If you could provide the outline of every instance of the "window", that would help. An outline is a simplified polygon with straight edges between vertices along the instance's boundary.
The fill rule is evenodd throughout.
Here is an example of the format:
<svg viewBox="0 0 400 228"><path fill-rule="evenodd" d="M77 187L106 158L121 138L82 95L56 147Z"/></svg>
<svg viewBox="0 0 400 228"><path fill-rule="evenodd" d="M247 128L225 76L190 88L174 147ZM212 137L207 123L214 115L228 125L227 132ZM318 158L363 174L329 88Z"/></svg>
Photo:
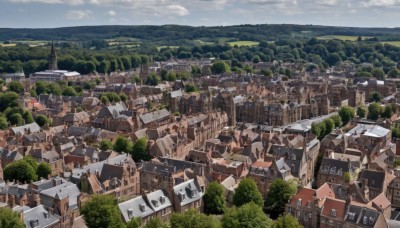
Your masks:
<svg viewBox="0 0 400 228"><path fill-rule="evenodd" d="M301 212L299 211L297 211L297 217L300 218L301 214Z"/></svg>
<svg viewBox="0 0 400 228"><path fill-rule="evenodd" d="M297 206L301 206L302 204L302 199L300 199L302 198L298 199L297 204Z"/></svg>
<svg viewBox="0 0 400 228"><path fill-rule="evenodd" d="M333 209L331 211L331 216L336 217L336 211L337 210Z"/></svg>

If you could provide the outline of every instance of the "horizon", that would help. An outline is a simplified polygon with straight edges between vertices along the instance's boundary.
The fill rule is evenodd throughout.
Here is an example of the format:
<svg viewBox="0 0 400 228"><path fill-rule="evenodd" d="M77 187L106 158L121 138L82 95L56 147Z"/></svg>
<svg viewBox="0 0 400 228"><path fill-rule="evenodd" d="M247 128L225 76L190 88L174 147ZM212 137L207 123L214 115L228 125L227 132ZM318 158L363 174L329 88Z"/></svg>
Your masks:
<svg viewBox="0 0 400 228"><path fill-rule="evenodd" d="M387 1L383 0L347 0L321 0L317 2L308 0L182 0L0 0L1 5L0 12L0 28L55 28L85 26L145 25L154 25L158 26L171 24L201 27L227 26L249 24L291 24L328 26L370 28L395 28L400 27L398 13L400 6L400 0Z"/></svg>

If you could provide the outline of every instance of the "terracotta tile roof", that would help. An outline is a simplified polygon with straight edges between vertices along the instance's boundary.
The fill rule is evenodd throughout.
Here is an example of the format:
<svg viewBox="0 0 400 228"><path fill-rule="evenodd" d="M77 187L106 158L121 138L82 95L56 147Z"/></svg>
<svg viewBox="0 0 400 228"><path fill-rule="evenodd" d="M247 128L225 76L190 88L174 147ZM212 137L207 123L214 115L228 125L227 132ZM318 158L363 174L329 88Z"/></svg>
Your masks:
<svg viewBox="0 0 400 228"><path fill-rule="evenodd" d="M318 200L319 198L319 205L317 205L321 208L324 202L324 200L322 199L329 198L333 198L334 200L335 196L334 191L333 192L332 188L326 183L321 186L321 187L316 190L316 194L315 195Z"/></svg>
<svg viewBox="0 0 400 228"><path fill-rule="evenodd" d="M265 168L269 168L272 164L272 162L270 161L264 161L266 162L262 161L258 161L254 162L251 166L252 167L259 168L257 167Z"/></svg>
<svg viewBox="0 0 400 228"><path fill-rule="evenodd" d="M299 204L297 203L301 203L301 206L306 207L309 202L312 203L313 203L314 199L315 192L316 192L314 189L302 188L298 191L298 193L293 196L290 203L290 204L294 206ZM299 201L300 200L302 201Z"/></svg>
<svg viewBox="0 0 400 228"><path fill-rule="evenodd" d="M324 203L321 213L321 215L326 217L333 218L337 220L343 221L344 219L346 208L346 202L342 200L327 198Z"/></svg>
<svg viewBox="0 0 400 228"><path fill-rule="evenodd" d="M391 203L387 198L384 193L382 193L380 194L372 200L372 205L377 207L380 208L385 209L391 205Z"/></svg>

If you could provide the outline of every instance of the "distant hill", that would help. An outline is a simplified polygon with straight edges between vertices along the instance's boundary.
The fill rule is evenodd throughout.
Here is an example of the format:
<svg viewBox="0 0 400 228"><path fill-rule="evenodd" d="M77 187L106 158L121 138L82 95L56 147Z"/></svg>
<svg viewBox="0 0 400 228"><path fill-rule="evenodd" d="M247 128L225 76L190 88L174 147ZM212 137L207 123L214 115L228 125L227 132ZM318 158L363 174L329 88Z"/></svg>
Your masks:
<svg viewBox="0 0 400 228"><path fill-rule="evenodd" d="M370 37L375 36L400 36L400 28L366 28L344 27L320 26L313 25L271 24L261 24L259 25L241 25L229 26L207 27L197 27L174 25L152 26L123 26L119 25L113 26L91 26L69 27L46 29L22 29L0 28L0 41L13 40L51 40L78 41L102 39L110 39L120 37L130 37L139 39L142 41L153 41L173 40L177 42L181 40L193 40L198 39L214 41L219 38L233 38L239 40L259 41L266 40L274 40L282 38L305 37L331 35L366 36Z"/></svg>

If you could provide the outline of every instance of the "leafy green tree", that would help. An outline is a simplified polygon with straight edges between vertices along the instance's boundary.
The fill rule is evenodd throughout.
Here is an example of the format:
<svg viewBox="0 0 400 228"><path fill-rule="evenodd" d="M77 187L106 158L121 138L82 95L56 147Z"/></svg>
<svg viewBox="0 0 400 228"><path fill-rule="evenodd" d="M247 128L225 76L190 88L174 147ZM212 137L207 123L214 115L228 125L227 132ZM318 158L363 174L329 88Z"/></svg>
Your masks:
<svg viewBox="0 0 400 228"><path fill-rule="evenodd" d="M289 214L285 214L285 215L280 216L277 220L273 225L272 227L275 228L301 228L303 227L296 218Z"/></svg>
<svg viewBox="0 0 400 228"><path fill-rule="evenodd" d="M117 203L116 199L112 196L108 195L93 195L87 202L83 204L81 211L86 224L90 228L106 227L111 228L118 228L123 227L123 225Z"/></svg>
<svg viewBox="0 0 400 228"><path fill-rule="evenodd" d="M207 214L223 214L226 210L226 201L223 186L217 182L213 181L215 182L213 182L207 186L207 188L203 197L204 203L204 212Z"/></svg>
<svg viewBox="0 0 400 228"><path fill-rule="evenodd" d="M15 113L11 115L9 119L12 125L15 125L20 126L24 124L24 120L21 115L20 113Z"/></svg>
<svg viewBox="0 0 400 228"><path fill-rule="evenodd" d="M382 68L377 68L373 69L371 73L373 77L377 78L379 80L383 80L385 78L385 74Z"/></svg>
<svg viewBox="0 0 400 228"><path fill-rule="evenodd" d="M102 60L104 61L101 61L99 66L98 68L98 72L101 73L105 74L110 72L110 68L111 66L110 61L106 60Z"/></svg>
<svg viewBox="0 0 400 228"><path fill-rule="evenodd" d="M146 79L145 83L148 85L156 86L161 81L160 76L159 78L156 74L152 73L154 74L150 74Z"/></svg>
<svg viewBox="0 0 400 228"><path fill-rule="evenodd" d="M18 94L20 94L24 92L24 87L21 85L22 84L16 81L13 81L9 83L8 86L9 90Z"/></svg>
<svg viewBox="0 0 400 228"><path fill-rule="evenodd" d="M212 73L217 74L228 73L230 72L230 68L228 64L224 61L216 61L211 67L211 69Z"/></svg>
<svg viewBox="0 0 400 228"><path fill-rule="evenodd" d="M127 153L131 151L133 146L131 141L127 138L126 137L118 136L114 144L114 150L118 152L123 152Z"/></svg>
<svg viewBox="0 0 400 228"><path fill-rule="evenodd" d="M226 213L223 216L221 221L222 225L222 228L262 228L271 227L273 223L271 219L267 217L260 206L252 202L242 206L238 208L232 208L228 209Z"/></svg>
<svg viewBox="0 0 400 228"><path fill-rule="evenodd" d="M29 124L34 122L34 120L31 112L29 111L24 111L22 115L23 119L25 120L25 124Z"/></svg>
<svg viewBox="0 0 400 228"><path fill-rule="evenodd" d="M168 224L164 223L160 218L156 217L157 218L152 218L142 227L145 228L169 228Z"/></svg>
<svg viewBox="0 0 400 228"><path fill-rule="evenodd" d="M121 101L125 102L126 101L130 98L125 94L120 94L119 96Z"/></svg>
<svg viewBox="0 0 400 228"><path fill-rule="evenodd" d="M357 115L361 118L365 118L367 113L367 111L366 107L362 106L361 108L361 106L357 108Z"/></svg>
<svg viewBox="0 0 400 228"><path fill-rule="evenodd" d="M238 207L248 203L253 202L258 205L261 206L263 205L263 199L261 194L258 190L256 183L253 179L249 178L244 178L239 184L237 190L236 188L235 193L233 197L233 201L234 205Z"/></svg>
<svg viewBox="0 0 400 228"><path fill-rule="evenodd" d="M4 117L0 117L0 129L3 130L7 129L8 127L8 123L6 118Z"/></svg>
<svg viewBox="0 0 400 228"><path fill-rule="evenodd" d="M339 114L344 125L346 125L351 119L355 117L355 113L353 108L348 106L344 106L346 107L342 107L339 111Z"/></svg>
<svg viewBox="0 0 400 228"><path fill-rule="evenodd" d="M375 91L371 93L370 92L369 101L372 102L380 102L382 98L380 94L381 93L379 93Z"/></svg>
<svg viewBox="0 0 400 228"><path fill-rule="evenodd" d="M197 90L196 86L192 84L188 84L184 87L187 87L185 89L187 93L196 92Z"/></svg>
<svg viewBox="0 0 400 228"><path fill-rule="evenodd" d="M176 228L219 228L220 224L218 220L214 217L210 215L210 216L200 213L194 209L191 209L183 213L173 213L170 219L170 226Z"/></svg>
<svg viewBox="0 0 400 228"><path fill-rule="evenodd" d="M381 114L381 107L379 103L373 103L368 106L368 116L367 118L371 120L377 120Z"/></svg>
<svg viewBox="0 0 400 228"><path fill-rule="evenodd" d="M392 117L393 113L391 107L388 105L386 105L383 112L382 111L381 117L384 118L388 118Z"/></svg>
<svg viewBox="0 0 400 228"><path fill-rule="evenodd" d="M327 135L331 133L335 127L335 125L334 121L330 118L326 119L322 122L325 124L325 135Z"/></svg>
<svg viewBox="0 0 400 228"><path fill-rule="evenodd" d="M103 97L102 95L100 99L101 103L106 104L110 102L107 96L103 95Z"/></svg>
<svg viewBox="0 0 400 228"><path fill-rule="evenodd" d="M21 182L37 181L37 176L36 171L29 162L23 159L11 163L7 165L4 169L4 179L12 181L15 180Z"/></svg>
<svg viewBox="0 0 400 228"><path fill-rule="evenodd" d="M100 150L107 151L105 150L109 150L113 148L112 142L109 140L105 139L101 141L100 144Z"/></svg>
<svg viewBox="0 0 400 228"><path fill-rule="evenodd" d="M329 54L327 61L327 62L330 66L334 66L339 64L342 60L342 59L338 53L333 53Z"/></svg>
<svg viewBox="0 0 400 228"><path fill-rule="evenodd" d="M329 118L332 119L334 121L335 127L341 127L342 125L342 121L340 115L334 115Z"/></svg>
<svg viewBox="0 0 400 228"><path fill-rule="evenodd" d="M41 127L42 127L49 121L47 117L43 115L38 115L36 118L35 122Z"/></svg>
<svg viewBox="0 0 400 228"><path fill-rule="evenodd" d="M0 207L0 227L3 228L25 228L25 225L23 221L20 217L20 215L16 212L12 211L12 209L5 207Z"/></svg>
<svg viewBox="0 0 400 228"><path fill-rule="evenodd" d="M261 60L259 56L257 55L255 55L252 60L253 63L257 63L261 62Z"/></svg>
<svg viewBox="0 0 400 228"><path fill-rule="evenodd" d="M17 94L14 92L5 92L7 93L0 94L0 112L2 112L6 110L8 108L18 107L18 94Z"/></svg>
<svg viewBox="0 0 400 228"><path fill-rule="evenodd" d="M47 86L47 93L50 94L56 95L58 96L62 94L62 90L59 84L57 83L49 83Z"/></svg>
<svg viewBox="0 0 400 228"><path fill-rule="evenodd" d="M320 126L321 126L320 124L313 122L311 126L311 129L312 133L316 135L318 139L319 137L320 139L321 135L322 130Z"/></svg>
<svg viewBox="0 0 400 228"><path fill-rule="evenodd" d="M45 82L43 81L39 81L35 83L36 93L38 95L44 94L47 93L47 86Z"/></svg>
<svg viewBox="0 0 400 228"><path fill-rule="evenodd" d="M137 218L132 218L126 225L127 228L141 228L143 223L141 218L139 217L135 217Z"/></svg>
<svg viewBox="0 0 400 228"><path fill-rule="evenodd" d="M43 162L39 164L37 169L36 171L38 178L42 178L40 177L47 178L50 174L51 176L52 171L51 167L49 163L48 163Z"/></svg>
<svg viewBox="0 0 400 228"><path fill-rule="evenodd" d="M388 73L388 77L393 78L397 78L400 74L399 70L395 68L393 69L391 69Z"/></svg>
<svg viewBox="0 0 400 228"><path fill-rule="evenodd" d="M151 158L147 151L148 141L146 138L140 138L133 144L131 152L132 154L132 158L136 161L144 160L145 161L149 161Z"/></svg>
<svg viewBox="0 0 400 228"><path fill-rule="evenodd" d="M266 204L267 210L270 214L273 219L278 217L282 214L283 214L285 210L285 206L288 201L297 191L297 185L296 181L285 181L281 179L275 179L270 186L270 189L267 195Z"/></svg>
<svg viewBox="0 0 400 228"><path fill-rule="evenodd" d="M65 96L77 96L77 92L75 91L74 87L70 86L68 86L63 90L62 95Z"/></svg>

